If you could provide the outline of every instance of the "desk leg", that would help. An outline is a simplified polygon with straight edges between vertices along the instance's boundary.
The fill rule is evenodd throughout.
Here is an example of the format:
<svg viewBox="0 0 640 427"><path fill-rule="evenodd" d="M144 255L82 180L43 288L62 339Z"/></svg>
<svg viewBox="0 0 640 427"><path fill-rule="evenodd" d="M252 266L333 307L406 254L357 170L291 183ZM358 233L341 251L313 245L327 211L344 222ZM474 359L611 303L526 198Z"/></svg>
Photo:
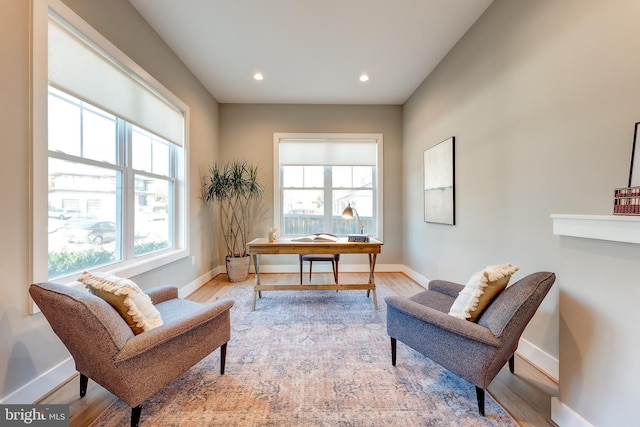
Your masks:
<svg viewBox="0 0 640 427"><path fill-rule="evenodd" d="M374 254L369 254L369 263L370 267L369 276L369 281L368 283L373 285L373 298L374 306L376 311L378 310L378 306L376 289L375 285L374 272L377 255L378 254L372 253ZM369 290L367 293L367 298L369 295Z"/></svg>
<svg viewBox="0 0 640 427"><path fill-rule="evenodd" d="M260 285L260 255L258 254L254 254L253 257L254 261L255 273L255 280L253 300L252 307L252 311L255 311L256 302L256 298L259 297L261 298L261 291L257 290Z"/></svg>

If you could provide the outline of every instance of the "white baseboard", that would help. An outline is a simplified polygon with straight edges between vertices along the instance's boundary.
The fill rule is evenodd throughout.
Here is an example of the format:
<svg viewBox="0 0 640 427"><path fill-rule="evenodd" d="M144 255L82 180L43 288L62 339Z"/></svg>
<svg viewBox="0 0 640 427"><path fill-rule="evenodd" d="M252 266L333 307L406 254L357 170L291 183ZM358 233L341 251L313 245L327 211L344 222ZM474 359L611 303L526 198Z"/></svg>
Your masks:
<svg viewBox="0 0 640 427"><path fill-rule="evenodd" d="M594 426L587 421L565 404L560 401L558 397L551 397L551 418L553 422L562 427L592 427Z"/></svg>
<svg viewBox="0 0 640 427"><path fill-rule="evenodd" d="M54 367L29 382L17 390L6 396L0 400L0 404L31 404L37 401L56 388L67 381L77 373L73 359L69 357Z"/></svg>
<svg viewBox="0 0 640 427"><path fill-rule="evenodd" d="M178 294L180 298L185 298L194 292L209 281L214 277L221 272L224 272L224 270L220 271L220 267L218 267L206 273L178 290Z"/></svg>
<svg viewBox="0 0 640 427"><path fill-rule="evenodd" d="M517 353L532 364L542 371L556 382L559 382L559 360L526 340L521 338L519 342Z"/></svg>
<svg viewBox="0 0 640 427"><path fill-rule="evenodd" d="M430 279L427 278L419 274L413 270L403 265L402 265L400 270L396 270L402 272L418 283L422 286L426 288L427 288Z"/></svg>

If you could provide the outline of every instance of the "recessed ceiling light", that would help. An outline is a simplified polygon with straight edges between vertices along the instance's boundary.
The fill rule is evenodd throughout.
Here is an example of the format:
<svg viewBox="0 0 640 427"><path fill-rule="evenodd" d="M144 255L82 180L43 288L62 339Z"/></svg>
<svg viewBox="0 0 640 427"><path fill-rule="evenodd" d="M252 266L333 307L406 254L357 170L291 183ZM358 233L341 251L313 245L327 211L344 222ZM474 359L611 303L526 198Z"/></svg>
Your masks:
<svg viewBox="0 0 640 427"><path fill-rule="evenodd" d="M369 80L369 76L366 74L362 74L359 78L360 81L363 82L367 82Z"/></svg>
<svg viewBox="0 0 640 427"><path fill-rule="evenodd" d="M255 80L260 81L264 79L264 77L262 73L258 72L254 74L253 77Z"/></svg>

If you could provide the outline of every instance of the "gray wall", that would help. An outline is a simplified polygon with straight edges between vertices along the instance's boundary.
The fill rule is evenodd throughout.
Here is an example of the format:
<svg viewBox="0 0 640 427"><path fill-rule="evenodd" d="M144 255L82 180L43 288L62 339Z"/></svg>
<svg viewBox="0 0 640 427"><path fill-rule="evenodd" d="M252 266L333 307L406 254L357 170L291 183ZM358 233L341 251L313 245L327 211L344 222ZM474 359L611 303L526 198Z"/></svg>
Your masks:
<svg viewBox="0 0 640 427"><path fill-rule="evenodd" d="M266 230L274 225L273 214L273 133L383 133L384 201L384 246L377 264L402 264L402 225L398 219L398 210L402 205L401 187L402 147L402 107L385 105L282 105L260 104L220 104L220 154L223 159L246 159L259 165L264 183L267 189L261 216L257 216L252 237L266 237ZM263 263L267 265L271 263L298 265L297 256L285 256L272 257L264 256ZM366 263L366 258L345 256L340 264L355 263Z"/></svg>
<svg viewBox="0 0 640 427"><path fill-rule="evenodd" d="M640 65L638 27L640 3L635 0L599 1L567 0L528 1L496 0L479 20L405 104L403 136L404 264L428 278L445 278L464 281L475 271L486 265L509 262L521 267L516 278L538 270L559 271L559 237L552 235L551 213L612 214L613 188L627 185L635 121L640 121ZM450 136L456 136L456 226L423 223L422 215L422 151ZM560 276L556 285L525 332L523 338L553 358L559 358L559 294L564 277ZM571 407L581 396L563 396ZM601 408L596 398L580 405ZM615 362L602 360L596 366Z"/></svg>
<svg viewBox="0 0 640 427"><path fill-rule="evenodd" d="M30 218L29 204L30 184L30 130L29 123L30 1L10 0L2 2L0 18L0 42L2 57L0 74L3 166L0 170L2 210L0 225L0 267L5 277L0 284L0 400L63 361L69 355L41 315L30 315L28 292L30 272L29 240ZM218 150L218 104L126 0L94 1L68 0L64 2L187 104L192 112L189 138L191 171L188 201L190 209L190 250L196 257L196 267L192 266L189 259L176 262L135 279L144 289L162 283L188 284L210 271L212 259L217 264L218 253L212 253L211 238L211 218L200 202L200 170L216 158Z"/></svg>

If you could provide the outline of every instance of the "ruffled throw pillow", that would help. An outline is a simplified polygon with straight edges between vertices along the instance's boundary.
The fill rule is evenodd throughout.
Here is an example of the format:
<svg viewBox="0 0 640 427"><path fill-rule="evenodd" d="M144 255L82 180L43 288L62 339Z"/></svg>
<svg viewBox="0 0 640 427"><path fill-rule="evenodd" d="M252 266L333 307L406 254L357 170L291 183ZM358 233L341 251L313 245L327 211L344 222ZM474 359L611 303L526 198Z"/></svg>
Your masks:
<svg viewBox="0 0 640 427"><path fill-rule="evenodd" d="M116 309L132 330L135 335L155 328L163 324L160 313L153 304L150 297L141 290L138 285L128 279L118 277L104 273L90 273L85 271L77 280L84 284L89 290L93 294L103 299Z"/></svg>
<svg viewBox="0 0 640 427"><path fill-rule="evenodd" d="M458 296L450 309L449 315L474 322L476 322L482 313L496 296L506 287L511 277L519 268L508 263L500 265L488 266L484 269L472 275L470 279Z"/></svg>

